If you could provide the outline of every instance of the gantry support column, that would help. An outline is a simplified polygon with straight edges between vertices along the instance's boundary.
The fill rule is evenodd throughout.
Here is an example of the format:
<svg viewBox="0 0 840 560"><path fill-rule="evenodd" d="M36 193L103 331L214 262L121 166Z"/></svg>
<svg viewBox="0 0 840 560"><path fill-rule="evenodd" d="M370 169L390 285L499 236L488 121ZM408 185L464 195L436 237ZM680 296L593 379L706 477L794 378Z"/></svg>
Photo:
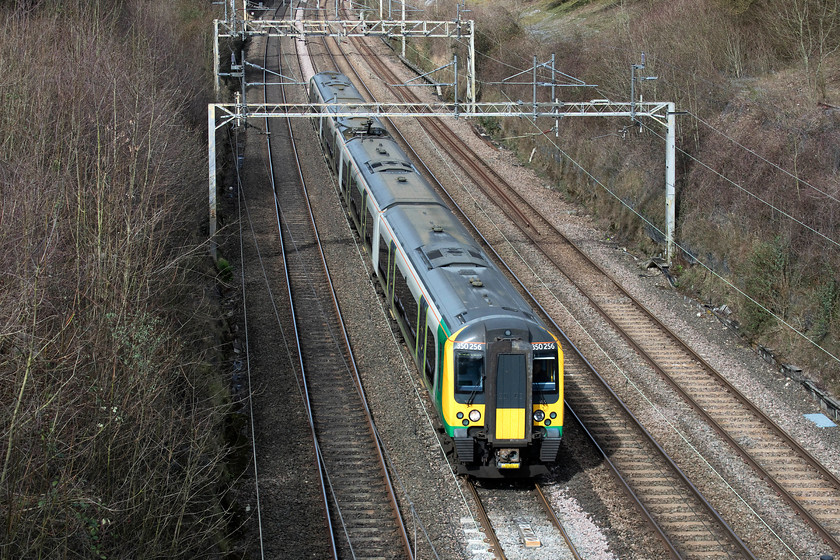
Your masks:
<svg viewBox="0 0 840 560"><path fill-rule="evenodd" d="M676 164L675 157L676 148L675 117L675 103L669 101L667 108L666 164L666 260L669 267L672 263L672 259L674 255L675 217L676 212L675 205L675 180L676 172L675 168Z"/></svg>

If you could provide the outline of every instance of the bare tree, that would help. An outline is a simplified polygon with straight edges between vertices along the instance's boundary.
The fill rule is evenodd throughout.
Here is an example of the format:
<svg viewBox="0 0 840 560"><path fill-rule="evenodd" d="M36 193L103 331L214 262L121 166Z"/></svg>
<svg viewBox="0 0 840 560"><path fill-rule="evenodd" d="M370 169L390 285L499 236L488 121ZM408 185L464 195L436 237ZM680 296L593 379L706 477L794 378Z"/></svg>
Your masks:
<svg viewBox="0 0 840 560"><path fill-rule="evenodd" d="M763 7L762 16L769 31L775 35L782 50L801 59L807 78L809 87L818 100L826 100L826 82L824 70L826 59L840 49L840 0L767 0Z"/></svg>

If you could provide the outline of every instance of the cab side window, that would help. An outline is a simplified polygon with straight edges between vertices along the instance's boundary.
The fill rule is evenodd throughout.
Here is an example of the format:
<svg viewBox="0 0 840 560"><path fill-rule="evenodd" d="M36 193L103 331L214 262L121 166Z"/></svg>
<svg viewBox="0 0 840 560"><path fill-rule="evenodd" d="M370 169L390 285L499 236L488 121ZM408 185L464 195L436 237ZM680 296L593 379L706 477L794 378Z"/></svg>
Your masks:
<svg viewBox="0 0 840 560"><path fill-rule="evenodd" d="M428 326L426 333L426 341L424 354L425 370L425 374L430 387L434 387L434 377L437 358L437 348L435 338L435 334L432 328Z"/></svg>

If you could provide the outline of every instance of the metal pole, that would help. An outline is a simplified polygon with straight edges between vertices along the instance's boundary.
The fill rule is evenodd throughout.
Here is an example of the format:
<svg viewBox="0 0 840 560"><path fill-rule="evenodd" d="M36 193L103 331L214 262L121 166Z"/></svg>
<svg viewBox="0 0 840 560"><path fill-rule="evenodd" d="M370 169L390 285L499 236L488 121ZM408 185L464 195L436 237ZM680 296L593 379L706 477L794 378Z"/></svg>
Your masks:
<svg viewBox="0 0 840 560"><path fill-rule="evenodd" d="M631 106L630 110L631 116L631 120L635 122L635 75L636 65L631 65L631 91L630 100Z"/></svg>
<svg viewBox="0 0 840 560"><path fill-rule="evenodd" d="M404 59L406 55L406 38L405 34L406 26L405 28L406 14L406 4L405 0L402 0L402 9L401 13L402 25L402 55Z"/></svg>
<svg viewBox="0 0 840 560"><path fill-rule="evenodd" d="M215 261L217 255L216 251L217 247L214 238L216 231L216 193L217 189L216 180L216 154L215 135L216 131L215 120L215 104L208 104L208 155L209 203L209 228L210 252L212 257Z"/></svg>
<svg viewBox="0 0 840 560"><path fill-rule="evenodd" d="M533 118L536 122L537 108L537 57L538 56L534 55L533 60L533 82L532 86L533 92Z"/></svg>
<svg viewBox="0 0 840 560"><path fill-rule="evenodd" d="M247 104L246 91L247 86L246 79L246 74L245 55L244 50L240 50L239 62L239 66L241 69L241 101L243 104Z"/></svg>
<svg viewBox="0 0 840 560"><path fill-rule="evenodd" d="M551 100L555 99L555 53L552 53L551 60Z"/></svg>
<svg viewBox="0 0 840 560"><path fill-rule="evenodd" d="M667 124L668 122L666 145L666 241L667 245L666 254L666 260L669 267L671 265L674 254L675 210L675 154L676 150L675 143L675 103L672 102L667 104Z"/></svg>
<svg viewBox="0 0 840 560"><path fill-rule="evenodd" d="M455 114L455 118L457 119L459 115L458 93L458 65L457 54L453 55L454 61L454 92Z"/></svg>
<svg viewBox="0 0 840 560"><path fill-rule="evenodd" d="M552 53L551 62L551 98L556 105L558 101L555 95L555 78L556 74L555 63L555 53ZM559 139L559 115L555 120L555 137ZM559 105L557 108L558 115L559 113Z"/></svg>
<svg viewBox="0 0 840 560"><path fill-rule="evenodd" d="M220 72L219 49L219 21L214 19L214 42L213 46L214 66L214 91L216 100L219 101L220 89L220 78L219 74Z"/></svg>
<svg viewBox="0 0 840 560"><path fill-rule="evenodd" d="M469 20L470 24L470 66L471 70L470 72L471 94L471 107L470 112L475 114L475 105L477 96L476 87L476 71L475 48L475 44L474 40L475 36L475 27L474 20Z"/></svg>

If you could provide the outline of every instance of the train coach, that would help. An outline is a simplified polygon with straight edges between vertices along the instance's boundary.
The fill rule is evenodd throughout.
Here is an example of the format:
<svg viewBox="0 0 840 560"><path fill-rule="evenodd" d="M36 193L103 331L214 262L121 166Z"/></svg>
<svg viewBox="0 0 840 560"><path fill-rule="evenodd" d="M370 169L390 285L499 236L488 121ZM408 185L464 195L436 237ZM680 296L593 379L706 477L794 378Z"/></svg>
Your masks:
<svg viewBox="0 0 840 560"><path fill-rule="evenodd" d="M338 177L342 201L366 249L383 292L432 399L447 436L454 444L458 472L482 478L533 476L547 472L547 466L557 460L563 428L563 353L559 341L539 320L522 297L486 255L377 119L364 116L334 117L335 107L325 107L313 120L327 158ZM310 103L343 105L343 111L365 100L345 75L332 72L314 74L309 83Z"/></svg>

